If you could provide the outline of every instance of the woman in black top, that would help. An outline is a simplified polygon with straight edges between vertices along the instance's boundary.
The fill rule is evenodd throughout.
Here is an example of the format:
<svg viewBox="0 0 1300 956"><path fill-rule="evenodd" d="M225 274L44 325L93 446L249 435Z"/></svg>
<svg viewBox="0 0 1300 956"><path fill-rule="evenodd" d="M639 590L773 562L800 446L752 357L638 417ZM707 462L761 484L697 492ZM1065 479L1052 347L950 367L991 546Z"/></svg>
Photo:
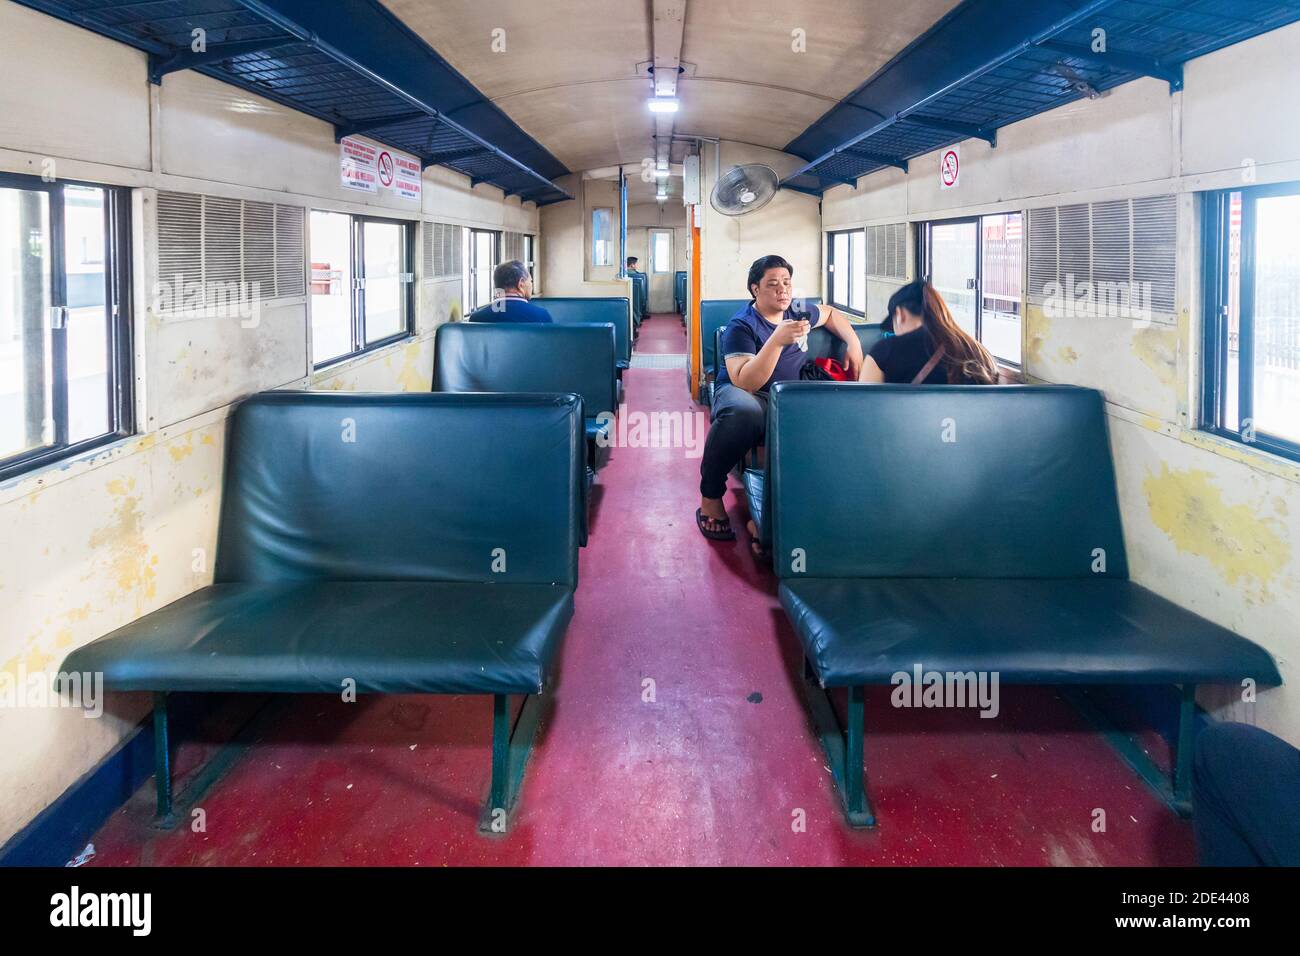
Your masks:
<svg viewBox="0 0 1300 956"><path fill-rule="evenodd" d="M859 376L860 382L918 384L997 384L999 368L991 354L956 323L938 292L927 282L915 281L897 290L888 301L889 314L882 325L884 331L895 333L878 341L865 358Z"/></svg>

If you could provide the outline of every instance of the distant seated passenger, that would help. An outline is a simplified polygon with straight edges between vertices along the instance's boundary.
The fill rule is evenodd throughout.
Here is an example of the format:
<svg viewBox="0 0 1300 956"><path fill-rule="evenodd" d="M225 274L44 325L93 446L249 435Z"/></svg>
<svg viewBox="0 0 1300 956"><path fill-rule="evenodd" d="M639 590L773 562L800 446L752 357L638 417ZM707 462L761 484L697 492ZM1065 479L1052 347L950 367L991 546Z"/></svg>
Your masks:
<svg viewBox="0 0 1300 956"><path fill-rule="evenodd" d="M859 381L873 383L932 384L996 384L998 380L997 362L984 347L957 324L937 290L927 282L915 281L897 290L888 301L888 315L882 324L883 330L892 334L878 340L862 363Z"/></svg>
<svg viewBox="0 0 1300 956"><path fill-rule="evenodd" d="M500 263L494 270L493 279L496 295L491 303L477 309L469 316L468 321L476 322L537 323L553 323L552 318L546 309L530 302L533 286L531 277L526 267L518 259Z"/></svg>
<svg viewBox="0 0 1300 956"><path fill-rule="evenodd" d="M845 343L845 365L855 377L864 359L860 342L846 315L828 306L815 304L806 310L792 299L792 266L780 256L770 255L757 259L750 268L746 285L753 301L730 319L722 334L722 348L713 399L712 419L701 461L701 504L697 512L697 526L705 537L716 540L733 540L735 536L723 503L728 473L750 450L762 442L766 431L767 399L770 386L779 381L797 381L808 357L806 346L809 330L824 325Z"/></svg>
<svg viewBox="0 0 1300 956"><path fill-rule="evenodd" d="M634 256L630 256L626 258L626 272L630 274L634 274L638 273L637 264L639 261L638 257Z"/></svg>
<svg viewBox="0 0 1300 956"><path fill-rule="evenodd" d="M1200 733L1196 742L1193 785L1193 823L1200 865L1207 866L1300 866L1300 751L1283 740L1255 727L1238 723L1218 723Z"/></svg>

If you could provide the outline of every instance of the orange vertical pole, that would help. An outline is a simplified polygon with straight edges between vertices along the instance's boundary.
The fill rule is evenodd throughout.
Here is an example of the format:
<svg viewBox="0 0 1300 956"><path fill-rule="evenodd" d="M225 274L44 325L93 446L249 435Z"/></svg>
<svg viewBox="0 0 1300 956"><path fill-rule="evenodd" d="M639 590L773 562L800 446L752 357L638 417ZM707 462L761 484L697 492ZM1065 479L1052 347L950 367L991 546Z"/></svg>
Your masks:
<svg viewBox="0 0 1300 956"><path fill-rule="evenodd" d="M689 328L690 354L689 358L690 366L689 383L692 399L699 395L702 366L702 347L700 331L701 275L701 232L697 216L698 206L688 206L691 223L691 293L687 319Z"/></svg>

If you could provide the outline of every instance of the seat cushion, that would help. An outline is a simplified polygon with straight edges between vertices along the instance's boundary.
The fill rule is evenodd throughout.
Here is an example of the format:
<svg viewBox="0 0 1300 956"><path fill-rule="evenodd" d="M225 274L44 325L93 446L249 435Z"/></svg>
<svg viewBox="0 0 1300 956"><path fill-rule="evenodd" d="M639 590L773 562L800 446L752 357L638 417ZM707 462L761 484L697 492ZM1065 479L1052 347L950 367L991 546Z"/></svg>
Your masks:
<svg viewBox="0 0 1300 956"><path fill-rule="evenodd" d="M1257 645L1179 607L1130 581L1114 579L868 579L788 578L780 585L779 595L823 687L888 683L895 672L911 672L918 663L925 671L996 671L1003 683L1109 683L1233 682L1249 677L1262 685L1282 682L1271 656Z"/></svg>
<svg viewBox="0 0 1300 956"><path fill-rule="evenodd" d="M61 666L68 672L103 672L105 686L113 690L342 693L344 679L355 679L357 692L396 693L533 693L539 690L573 612L573 590L566 585L493 583L395 582L330 582L263 585L235 583L205 587L71 653Z"/></svg>

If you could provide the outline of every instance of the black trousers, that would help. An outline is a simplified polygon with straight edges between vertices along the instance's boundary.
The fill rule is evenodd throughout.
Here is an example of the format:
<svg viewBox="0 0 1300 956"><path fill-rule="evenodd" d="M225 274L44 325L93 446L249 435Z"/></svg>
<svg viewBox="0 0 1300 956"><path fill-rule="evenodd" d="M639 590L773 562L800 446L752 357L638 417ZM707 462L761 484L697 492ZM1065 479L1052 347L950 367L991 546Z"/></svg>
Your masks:
<svg viewBox="0 0 1300 956"><path fill-rule="evenodd" d="M1193 821L1200 864L1207 866L1300 866L1300 751L1281 739L1252 726L1236 723L1219 723L1208 728L1197 737L1193 785Z"/></svg>
<svg viewBox="0 0 1300 956"><path fill-rule="evenodd" d="M767 393L752 394L729 383L720 386L715 390L710 427L701 460L701 496L708 498L722 498L726 489L727 475L752 448L762 444L766 434Z"/></svg>

